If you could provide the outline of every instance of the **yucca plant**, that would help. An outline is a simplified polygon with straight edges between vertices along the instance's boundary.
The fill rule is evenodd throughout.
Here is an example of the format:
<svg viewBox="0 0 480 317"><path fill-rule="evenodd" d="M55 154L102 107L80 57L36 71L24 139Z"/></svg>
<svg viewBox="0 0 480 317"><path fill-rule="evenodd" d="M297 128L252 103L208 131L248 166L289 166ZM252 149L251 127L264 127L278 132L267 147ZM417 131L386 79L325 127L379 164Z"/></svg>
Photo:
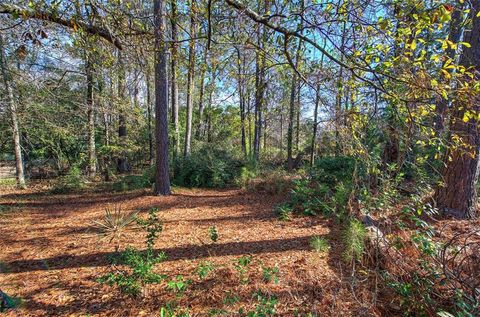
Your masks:
<svg viewBox="0 0 480 317"><path fill-rule="evenodd" d="M115 240L118 241L124 234L127 227L136 221L137 217L138 211L135 211L127 213L122 211L121 205L107 205L102 219L97 221L93 221L94 227L99 230L104 239L109 239L109 243ZM116 251L118 251L119 247L117 244Z"/></svg>

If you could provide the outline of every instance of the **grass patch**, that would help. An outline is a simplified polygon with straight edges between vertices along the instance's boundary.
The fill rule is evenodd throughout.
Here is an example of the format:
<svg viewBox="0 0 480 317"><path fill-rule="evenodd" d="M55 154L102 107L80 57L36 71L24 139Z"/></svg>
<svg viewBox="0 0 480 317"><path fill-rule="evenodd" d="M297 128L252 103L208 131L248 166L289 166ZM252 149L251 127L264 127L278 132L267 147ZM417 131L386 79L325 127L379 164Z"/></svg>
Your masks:
<svg viewBox="0 0 480 317"><path fill-rule="evenodd" d="M321 253L325 253L329 251L330 247L328 240L319 236L315 236L310 240L310 244L311 248L317 252Z"/></svg>

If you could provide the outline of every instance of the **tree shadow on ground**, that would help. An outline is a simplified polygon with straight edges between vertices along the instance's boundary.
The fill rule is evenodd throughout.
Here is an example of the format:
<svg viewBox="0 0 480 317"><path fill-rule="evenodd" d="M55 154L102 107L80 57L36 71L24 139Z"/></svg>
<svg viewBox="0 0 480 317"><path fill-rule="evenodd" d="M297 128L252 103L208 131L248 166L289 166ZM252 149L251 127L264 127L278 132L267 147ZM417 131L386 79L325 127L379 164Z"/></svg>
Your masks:
<svg viewBox="0 0 480 317"><path fill-rule="evenodd" d="M191 260L215 256L243 255L250 254L275 253L293 250L310 250L309 243L311 236L293 238L256 241L238 242L229 242L221 244L203 245L190 245L156 250L165 252L168 257L166 261ZM16 273L43 270L52 270L87 267L96 267L109 265L108 259L115 253L111 252L98 252L94 253L77 255L62 255L41 259L19 260L5 262L11 269L11 273Z"/></svg>

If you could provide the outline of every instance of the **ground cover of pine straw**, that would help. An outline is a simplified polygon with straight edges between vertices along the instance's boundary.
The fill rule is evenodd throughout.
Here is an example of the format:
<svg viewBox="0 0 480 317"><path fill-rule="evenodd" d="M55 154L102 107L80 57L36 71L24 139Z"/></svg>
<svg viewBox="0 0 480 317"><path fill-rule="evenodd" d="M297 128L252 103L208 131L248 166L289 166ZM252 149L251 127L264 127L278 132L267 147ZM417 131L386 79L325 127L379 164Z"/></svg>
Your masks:
<svg viewBox="0 0 480 317"><path fill-rule="evenodd" d="M225 309L231 317L242 307L247 311L255 309L256 301L252 295L259 290L277 296L276 316L304 316L310 312L315 316L370 316L379 314L370 304L368 287L354 287L348 282L349 268L341 260L341 240L339 226L328 219L296 217L290 222L278 221L272 208L286 197L241 191L237 189L221 190L176 189L171 197L155 197L145 190L120 193L87 191L73 194L53 195L40 185L24 191L0 188L1 215L0 220L0 289L6 293L21 298L23 302L19 309L6 312L4 316L159 316L159 309L168 302L174 302L180 307L189 310L191 316L207 316L212 309ZM155 270L172 278L179 274L193 281L183 296L179 297L167 290L165 282L147 286L143 297L133 298L123 295L115 288L95 282L97 278L109 271L109 256L114 250L114 244L101 239L92 226L93 221L101 219L108 204L119 204L125 212L141 209L144 216L149 208L156 207L165 227L156 244L156 248L166 252L168 260L157 265ZM131 227L121 239L120 244L122 248L129 246L144 248L144 234L139 228ZM248 284L239 283L239 275L234 266L235 260L244 255L253 255L253 261L248 270ZM330 250L326 255L313 251L308 243L313 236L325 237L330 242ZM216 269L207 279L201 280L194 271L202 260L215 263ZM279 284L262 280L262 267L279 267ZM208 228L215 225L220 236L215 244L210 241ZM241 300L230 306L224 304L224 298L235 293Z"/></svg>

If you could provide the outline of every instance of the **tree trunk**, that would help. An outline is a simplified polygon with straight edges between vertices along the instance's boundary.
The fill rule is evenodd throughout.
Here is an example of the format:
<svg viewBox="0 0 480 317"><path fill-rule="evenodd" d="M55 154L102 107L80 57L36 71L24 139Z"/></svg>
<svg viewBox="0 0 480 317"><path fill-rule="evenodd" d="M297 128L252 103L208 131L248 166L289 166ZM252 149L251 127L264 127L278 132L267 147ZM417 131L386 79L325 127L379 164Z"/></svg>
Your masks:
<svg viewBox="0 0 480 317"><path fill-rule="evenodd" d="M118 56L119 67L118 80L118 96L120 104L118 134L120 146L122 149L120 156L117 161L117 169L119 173L126 173L129 169L125 151L126 143L127 132L125 112L124 106L125 100L125 70L121 53L119 51Z"/></svg>
<svg viewBox="0 0 480 317"><path fill-rule="evenodd" d="M239 99L240 116L241 124L241 142L242 152L246 158L247 156L246 138L245 123L245 119L246 113L245 108L244 83L242 67L242 57L240 49L237 47L235 47L237 51L237 68L238 70L237 75L237 79Z"/></svg>
<svg viewBox="0 0 480 317"><path fill-rule="evenodd" d="M196 0L191 0L190 15L190 32L189 53L188 71L187 86L187 106L186 129L185 136L184 153L184 157L189 157L191 150L192 125L193 115L193 102L194 84L195 62L195 48L196 24L197 24L196 17Z"/></svg>
<svg viewBox="0 0 480 317"><path fill-rule="evenodd" d="M17 186L22 189L26 187L25 180L24 171L21 148L19 127L17 115L17 108L15 102L12 88L10 83L11 79L8 69L2 35L0 33L0 66L2 73L3 80L5 88L5 96L7 104L9 108L10 112L12 127L13 139L15 156L16 166L16 172Z"/></svg>
<svg viewBox="0 0 480 317"><path fill-rule="evenodd" d="M149 165L153 165L154 163L154 155L153 143L152 120L152 111L151 88L151 84L150 86L151 80L150 67L147 63L146 68L146 98L147 120L148 137L149 145Z"/></svg>
<svg viewBox="0 0 480 317"><path fill-rule="evenodd" d="M479 172L479 156L480 136L477 115L480 110L480 97L477 92L472 91L467 94L463 93L453 103L452 118L450 128L452 136L451 141L457 137L461 138L461 143L450 148L446 154L445 167L442 174L444 185L437 188L434 198L438 208L444 215L459 218L472 218L476 217L477 193L476 188ZM469 17L473 20L471 30L465 30L464 41L470 43L471 48L464 47L460 57L460 64L466 68L475 67L477 70L480 66L480 32L480 18L476 16L480 9L480 0L471 1L472 5ZM475 74L475 81L479 80L475 69L470 71ZM473 114L473 118L464 115ZM465 116L469 120L464 120Z"/></svg>
<svg viewBox="0 0 480 317"><path fill-rule="evenodd" d="M293 137L295 106L295 96L297 81L297 77L293 70L293 74L292 83L290 95L289 110L288 122L287 133L287 168L290 172L293 168L294 161L293 158Z"/></svg>
<svg viewBox="0 0 480 317"><path fill-rule="evenodd" d="M172 121L174 129L173 144L174 148L173 149L174 158L177 158L180 148L179 123L179 109L178 94L177 71L178 49L178 43L175 42L178 40L177 11L177 5L176 0L171 0L171 27L172 37L171 64L171 95L172 117Z"/></svg>
<svg viewBox="0 0 480 317"><path fill-rule="evenodd" d="M155 43L155 100L156 128L155 132L156 150L156 164L155 187L154 191L156 195L168 195L171 193L170 188L169 171L168 154L169 151L168 146L168 82L167 59L167 50L165 40L166 23L165 22L165 5L163 0L154 0L154 7Z"/></svg>
<svg viewBox="0 0 480 317"><path fill-rule="evenodd" d="M97 162L95 146L95 116L94 107L93 84L93 66L88 52L85 52L86 56L85 60L86 62L85 66L87 85L87 93L86 100L87 106L88 128L88 173L89 177L95 177L96 173L96 162Z"/></svg>
<svg viewBox="0 0 480 317"><path fill-rule="evenodd" d="M314 166L315 156L316 141L318 125L318 110L320 102L320 84L318 84L316 88L317 89L316 94L315 105L314 110L313 133L312 131L311 147L310 164L312 167Z"/></svg>
<svg viewBox="0 0 480 317"><path fill-rule="evenodd" d="M258 161L259 159L262 131L263 117L264 98L266 87L266 81L265 77L266 73L266 56L265 52L261 51L266 46L268 32L266 27L262 25L259 25L257 31L257 44L259 49L256 50L256 60L255 83L255 116L253 154L253 160ZM264 5L264 13L268 12L269 4L269 0L265 0Z"/></svg>
<svg viewBox="0 0 480 317"><path fill-rule="evenodd" d="M287 133L287 168L290 172L294 168L293 149L293 134L294 128L295 106L297 89L298 83L296 70L292 70L293 75L291 89L290 94L289 111ZM298 69L299 62L300 60L301 40L299 40L296 52L295 61L295 69ZM299 23L298 28L301 29L303 25L303 19ZM301 6L303 12L304 1L302 0ZM298 131L297 133L297 151L298 149Z"/></svg>
<svg viewBox="0 0 480 317"><path fill-rule="evenodd" d="M199 104L199 108L198 123L197 130L196 135L197 133L197 138L202 138L205 125L204 119L203 117L205 105L204 103L205 85L205 79L207 67L208 46L205 46L204 56L203 54L204 59L203 62L201 66L200 83Z"/></svg>

